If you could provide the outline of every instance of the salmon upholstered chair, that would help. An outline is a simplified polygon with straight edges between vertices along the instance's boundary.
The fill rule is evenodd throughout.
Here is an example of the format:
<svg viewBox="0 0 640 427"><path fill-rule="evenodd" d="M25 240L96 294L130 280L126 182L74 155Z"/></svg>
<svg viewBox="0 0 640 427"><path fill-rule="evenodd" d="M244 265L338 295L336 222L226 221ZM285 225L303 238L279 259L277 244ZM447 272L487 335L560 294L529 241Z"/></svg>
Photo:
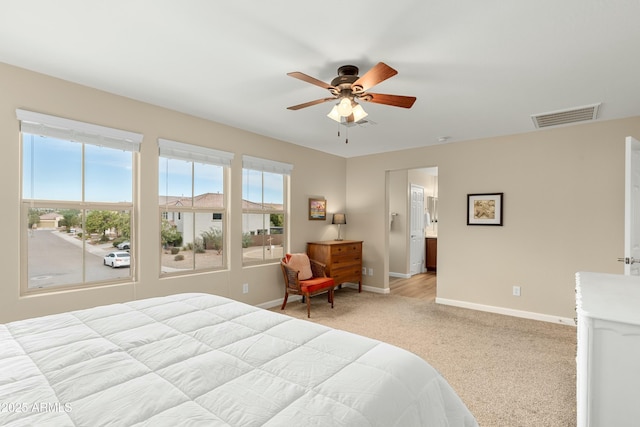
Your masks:
<svg viewBox="0 0 640 427"><path fill-rule="evenodd" d="M308 317L310 317L310 297L319 293L328 292L328 301L333 309L333 300L335 284L334 280L325 274L325 265L317 261L310 259L306 254L302 253L300 254L286 254L281 261L281 268L284 276L285 286L285 292L284 299L281 310L285 309L289 294L302 295L306 300Z"/></svg>

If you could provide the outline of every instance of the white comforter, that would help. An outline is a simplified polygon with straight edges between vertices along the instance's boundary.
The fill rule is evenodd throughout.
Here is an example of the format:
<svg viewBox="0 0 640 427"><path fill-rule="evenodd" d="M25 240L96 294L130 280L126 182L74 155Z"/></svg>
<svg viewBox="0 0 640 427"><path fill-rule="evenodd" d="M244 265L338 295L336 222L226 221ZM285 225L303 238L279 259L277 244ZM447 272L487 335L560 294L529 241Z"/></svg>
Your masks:
<svg viewBox="0 0 640 427"><path fill-rule="evenodd" d="M142 300L15 322L0 326L0 425L5 426L210 426L477 426L475 420L445 380L427 363L412 353L387 344L208 294L180 294L167 297Z"/></svg>

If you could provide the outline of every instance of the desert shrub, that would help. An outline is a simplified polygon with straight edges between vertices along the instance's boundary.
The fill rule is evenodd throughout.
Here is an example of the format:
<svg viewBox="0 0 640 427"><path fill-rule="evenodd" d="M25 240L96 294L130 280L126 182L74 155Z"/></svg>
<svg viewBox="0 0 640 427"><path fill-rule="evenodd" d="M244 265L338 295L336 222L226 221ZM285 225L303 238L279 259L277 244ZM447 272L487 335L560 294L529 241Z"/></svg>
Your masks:
<svg viewBox="0 0 640 427"><path fill-rule="evenodd" d="M180 250L180 248L176 247L172 247L171 250L171 254L174 255L178 254Z"/></svg>
<svg viewBox="0 0 640 427"><path fill-rule="evenodd" d="M247 248L251 245L252 241L252 237L250 233L246 232L242 234L242 246L243 248Z"/></svg>
<svg viewBox="0 0 640 427"><path fill-rule="evenodd" d="M219 255L222 251L222 247L223 239L222 230L211 227L208 231L203 232L201 235L206 249L211 249L216 250Z"/></svg>
<svg viewBox="0 0 640 427"><path fill-rule="evenodd" d="M184 260L184 255L182 254L177 254L179 255L175 255L174 260L176 261L180 261Z"/></svg>
<svg viewBox="0 0 640 427"><path fill-rule="evenodd" d="M163 246L180 246L182 243L182 236L175 225L171 224L168 220L164 219L163 218L161 228L161 242Z"/></svg>
<svg viewBox="0 0 640 427"><path fill-rule="evenodd" d="M193 245L193 249L194 253L199 253L197 254L205 253L205 248L203 239L197 237Z"/></svg>

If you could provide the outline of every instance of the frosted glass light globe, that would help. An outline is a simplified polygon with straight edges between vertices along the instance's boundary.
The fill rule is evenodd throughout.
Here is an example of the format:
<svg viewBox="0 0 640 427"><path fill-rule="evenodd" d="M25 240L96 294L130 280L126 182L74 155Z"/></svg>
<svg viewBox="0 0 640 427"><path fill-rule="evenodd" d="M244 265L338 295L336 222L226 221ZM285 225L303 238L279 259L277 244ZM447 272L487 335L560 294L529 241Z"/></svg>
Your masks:
<svg viewBox="0 0 640 427"><path fill-rule="evenodd" d="M351 103L351 100L348 98L343 98L339 103L337 107L338 107L338 112L341 116L346 117L350 116L352 114L353 110Z"/></svg>

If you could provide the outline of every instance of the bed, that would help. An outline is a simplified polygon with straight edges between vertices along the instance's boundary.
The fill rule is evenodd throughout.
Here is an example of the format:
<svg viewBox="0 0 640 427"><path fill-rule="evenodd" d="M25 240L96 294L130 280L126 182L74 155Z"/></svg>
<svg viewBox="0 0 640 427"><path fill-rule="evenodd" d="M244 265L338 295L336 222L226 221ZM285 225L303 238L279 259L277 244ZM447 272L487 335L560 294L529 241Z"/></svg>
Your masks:
<svg viewBox="0 0 640 427"><path fill-rule="evenodd" d="M388 344L209 294L186 293L93 308L14 322L0 326L0 425L7 426L285 426L477 426L476 421L452 388L435 369L416 355Z"/></svg>

